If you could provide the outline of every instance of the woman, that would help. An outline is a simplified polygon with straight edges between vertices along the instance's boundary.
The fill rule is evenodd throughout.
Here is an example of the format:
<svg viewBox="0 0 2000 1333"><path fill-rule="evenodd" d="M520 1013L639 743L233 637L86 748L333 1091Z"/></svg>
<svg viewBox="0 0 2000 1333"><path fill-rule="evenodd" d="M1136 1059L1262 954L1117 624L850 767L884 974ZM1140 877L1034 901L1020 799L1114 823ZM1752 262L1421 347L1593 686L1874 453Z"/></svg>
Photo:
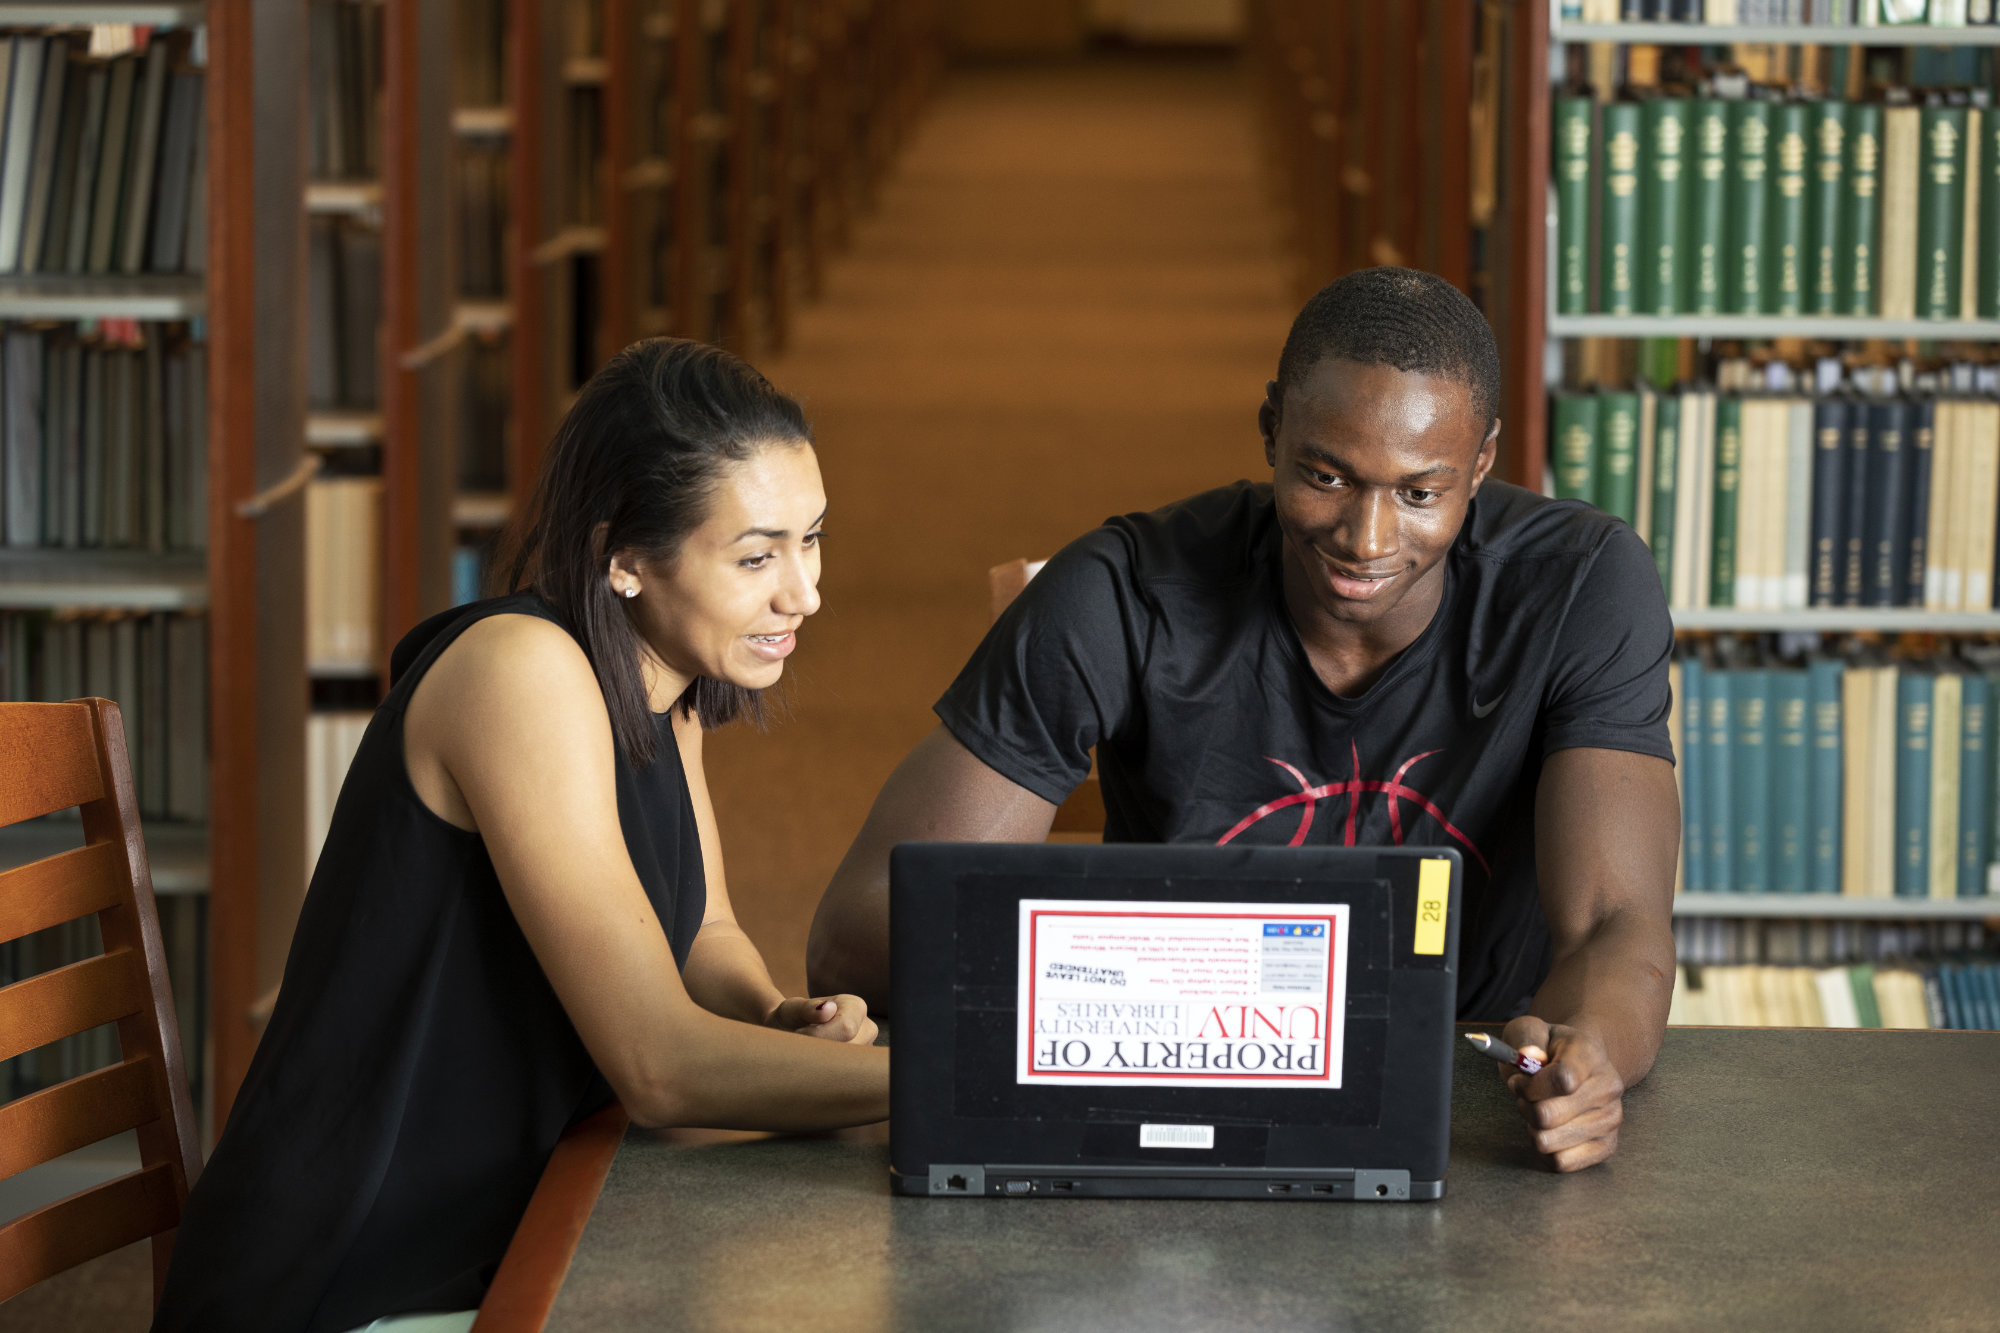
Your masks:
<svg viewBox="0 0 2000 1333"><path fill-rule="evenodd" d="M552 444L506 596L443 613L410 632L393 655L391 692L376 712L348 775L294 937L278 1002L216 1151L191 1196L154 1329L334 1333L363 1328L465 1330L561 1132L616 1096L637 1123L804 1130L865 1123L887 1115L887 1057L859 999L782 997L730 909L701 761L702 730L757 710L757 692L777 682L799 626L816 608L824 493L801 410L737 357L699 344L658 338L626 348L587 384Z"/></svg>

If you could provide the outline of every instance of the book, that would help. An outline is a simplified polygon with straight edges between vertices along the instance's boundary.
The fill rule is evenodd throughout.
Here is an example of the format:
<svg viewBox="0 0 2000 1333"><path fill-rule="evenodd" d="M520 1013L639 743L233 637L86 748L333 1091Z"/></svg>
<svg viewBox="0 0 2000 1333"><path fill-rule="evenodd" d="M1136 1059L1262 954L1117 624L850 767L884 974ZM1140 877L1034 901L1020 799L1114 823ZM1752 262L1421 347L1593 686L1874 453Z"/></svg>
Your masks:
<svg viewBox="0 0 2000 1333"><path fill-rule="evenodd" d="M1804 893L1810 889L1812 833L1809 685L1806 671L1780 670L1770 672L1771 724L1767 737L1770 759L1768 816L1771 847L1770 890L1785 893Z"/></svg>
<svg viewBox="0 0 2000 1333"><path fill-rule="evenodd" d="M1807 242L1807 175L1810 108L1802 102L1786 101L1772 109L1772 184L1768 192L1767 287L1764 309L1777 314L1800 314L1806 307L1808 259Z"/></svg>
<svg viewBox="0 0 2000 1333"><path fill-rule="evenodd" d="M122 216L118 225L115 269L129 275L143 271L149 237L148 226L154 199L161 127L165 107L168 44L162 41L150 42L144 54L144 66L135 85L131 147L121 192Z"/></svg>
<svg viewBox="0 0 2000 1333"><path fill-rule="evenodd" d="M2000 114L1987 114L1982 118L1981 151L1978 164L1981 181L1978 203L1977 316L1985 319L2000 318Z"/></svg>
<svg viewBox="0 0 2000 1333"><path fill-rule="evenodd" d="M1961 164L1962 204L1958 235L1960 239L1958 262L1960 281L1957 300L1957 318L1969 320L1978 318L1978 286L1980 231L1979 227L1983 174L1983 124L1990 113L1978 106L1967 108L1963 155Z"/></svg>
<svg viewBox="0 0 2000 1333"><path fill-rule="evenodd" d="M1807 668L1807 681L1810 735L1808 766L1810 835L1807 852L1807 887L1811 892L1832 894L1841 892L1842 848L1842 663L1831 659L1814 659Z"/></svg>
<svg viewBox="0 0 2000 1333"><path fill-rule="evenodd" d="M1706 669L1699 656L1691 653L1680 661L1680 729L1674 733L1677 772L1681 778L1683 835L1680 873L1685 892L1704 892L1709 890L1706 826L1707 795L1705 781L1707 754L1705 735Z"/></svg>
<svg viewBox="0 0 2000 1333"><path fill-rule="evenodd" d="M1606 314L1631 314L1637 311L1640 237L1639 163L1642 109L1634 102L1610 102L1600 109L1603 142L1600 175L1602 186L1599 208L1599 309Z"/></svg>
<svg viewBox="0 0 2000 1333"><path fill-rule="evenodd" d="M1809 604L1819 608L1840 604L1840 565L1843 548L1842 521L1845 507L1844 466L1846 455L1846 401L1830 396L1813 401L1811 558Z"/></svg>
<svg viewBox="0 0 2000 1333"><path fill-rule="evenodd" d="M1963 106L1927 105L1920 112L1921 161L1918 193L1915 284L1917 316L1932 319L1956 318L1960 303L1961 226L1964 208L1963 160L1965 151L1967 109Z"/></svg>
<svg viewBox="0 0 2000 1333"><path fill-rule="evenodd" d="M1781 548L1781 557L1774 562L1781 581L1773 591L1777 598L1772 604L1791 611L1807 607L1811 553L1811 493L1814 445L1812 401L1797 397L1781 400L1782 411L1775 425L1783 430L1784 466L1782 489L1771 505L1774 543Z"/></svg>
<svg viewBox="0 0 2000 1333"><path fill-rule="evenodd" d="M1678 480L1681 467L1680 452L1680 424L1682 400L1680 395L1669 393L1659 397L1654 415L1653 454L1650 482L1651 500L1647 536L1665 590L1671 600L1674 593L1674 567L1677 554Z"/></svg>
<svg viewBox="0 0 2000 1333"><path fill-rule="evenodd" d="M1904 578L1898 605L1925 606L1933 507L1935 502L1934 447L1934 404L1928 400L1911 402L1904 454L1905 475L1902 492L1906 502Z"/></svg>
<svg viewBox="0 0 2000 1333"><path fill-rule="evenodd" d="M1808 263L1806 311L1819 315L1842 314L1841 288L1846 259L1841 227L1846 215L1847 104L1830 98L1811 105L1811 140L1812 152L1808 207Z"/></svg>
<svg viewBox="0 0 2000 1333"><path fill-rule="evenodd" d="M1704 878L1708 892L1730 892L1736 888L1737 810L1734 787L1733 739L1736 726L1733 707L1733 693L1737 672L1718 670L1707 672L1703 689L1707 707L1706 749L1700 765L1708 800L1703 821L1708 837L1708 862Z"/></svg>
<svg viewBox="0 0 2000 1333"><path fill-rule="evenodd" d="M1767 260L1764 245L1770 212L1770 160L1772 109L1769 102L1749 98L1731 104L1729 223L1726 246L1725 307L1729 314L1758 314L1766 310L1765 271Z"/></svg>
<svg viewBox="0 0 2000 1333"><path fill-rule="evenodd" d="M1594 501L1598 507L1630 524L1636 524L1637 512L1639 397L1631 392L1602 392L1598 400L1598 454L1594 471Z"/></svg>
<svg viewBox="0 0 2000 1333"><path fill-rule="evenodd" d="M173 74L168 93L168 108L162 139L159 173L160 189L155 209L148 266L154 272L169 273L182 270L191 203L202 187L192 171L198 143L203 137L202 123L205 83L201 74L186 71Z"/></svg>
<svg viewBox="0 0 2000 1333"><path fill-rule="evenodd" d="M1725 248L1727 244L1729 174L1729 103L1717 98L1698 98L1693 104L1692 161L1687 183L1686 245L1692 261L1687 266L1687 293L1683 307L1696 314L1716 314L1725 310Z"/></svg>
<svg viewBox="0 0 2000 1333"><path fill-rule="evenodd" d="M1925 897L1929 890L1930 802L1932 723L1935 677L1928 671L1914 668L1901 671L1897 684L1894 780L1894 820L1896 857L1892 891L1899 897Z"/></svg>
<svg viewBox="0 0 2000 1333"><path fill-rule="evenodd" d="M1589 310L1590 197L1592 100L1585 96L1565 96L1554 99L1555 180L1557 195L1557 310L1563 314L1582 314Z"/></svg>
<svg viewBox="0 0 2000 1333"><path fill-rule="evenodd" d="M68 101L69 37L59 33L48 37L39 106L36 114L33 158L28 178L18 260L19 271L29 274L40 269L57 169L56 153L63 131L63 112Z"/></svg>
<svg viewBox="0 0 2000 1333"><path fill-rule="evenodd" d="M1735 809L1733 892L1762 893L1772 891L1773 852L1770 824L1773 768L1771 748L1773 683L1771 673L1761 668L1729 672L1734 727L1731 742L1732 783Z"/></svg>
<svg viewBox="0 0 2000 1333"><path fill-rule="evenodd" d="M0 273L17 271L18 267L35 133L35 119L40 102L45 56L45 37L25 34L13 37L8 58L12 72L4 96L0 98L0 113L5 115L4 138L0 138Z"/></svg>
<svg viewBox="0 0 2000 1333"><path fill-rule="evenodd" d="M1840 678L1843 734L1841 748L1842 792L1841 892L1848 896L1872 896L1876 889L1870 875L1872 866L1871 821L1868 804L1872 775L1878 759L1873 746L1876 729L1873 725L1874 673L1871 668L1857 667L1844 671ZM1879 757L1882 764L1892 763L1893 756L1885 752Z"/></svg>
<svg viewBox="0 0 2000 1333"><path fill-rule="evenodd" d="M1733 607L1736 584L1737 540L1736 528L1741 459L1743 400L1734 396L1720 396L1715 405L1715 457L1711 520L1713 524L1711 571L1708 604L1715 607Z"/></svg>
<svg viewBox="0 0 2000 1333"><path fill-rule="evenodd" d="M1965 430L1969 439L1967 477L1965 489L1967 549L1964 559L1965 575L1962 609L1969 611L1992 610L1996 559L2000 559L2000 550L1996 550L1996 529L2000 527L2000 404L1986 399L1965 405Z"/></svg>
<svg viewBox="0 0 2000 1333"><path fill-rule="evenodd" d="M1945 662L1934 677L1931 737L1931 769L1928 787L1929 803L1928 896L1934 898L1956 898L1958 878L1958 823L1961 799L1960 780L1962 721L1963 675Z"/></svg>
<svg viewBox="0 0 2000 1333"><path fill-rule="evenodd" d="M1849 108L1843 196L1842 244L1846 258L1842 271L1841 308L1850 315L1871 316L1877 309L1878 228L1880 224L1880 174L1883 107L1877 104L1857 103Z"/></svg>
<svg viewBox="0 0 2000 1333"><path fill-rule="evenodd" d="M67 211L67 230L63 240L62 263L49 265L50 269L77 275L87 271L90 239L96 204L96 184L100 176L112 73L110 64L93 61L85 75L81 126L77 143L70 201Z"/></svg>
<svg viewBox="0 0 2000 1333"><path fill-rule="evenodd" d="M1599 399L1595 394L1565 393L1556 395L1553 415L1556 445L1553 457L1554 494L1557 498L1579 499L1594 503L1597 495L1595 472L1599 410Z"/></svg>
<svg viewBox="0 0 2000 1333"><path fill-rule="evenodd" d="M1919 200L1923 192L1922 163L1922 109L1912 106L1889 106L1883 112L1883 141L1881 191L1884 200L1880 239L1881 252L1879 310L1886 319L1915 319L1917 310Z"/></svg>
<svg viewBox="0 0 2000 1333"><path fill-rule="evenodd" d="M111 272L116 245L122 187L125 179L132 126L131 117L139 58L131 52L114 58L109 65L110 76L97 169L88 222L88 248L84 271L95 275Z"/></svg>
<svg viewBox="0 0 2000 1333"><path fill-rule="evenodd" d="M1903 502L1903 488L1906 472L1901 459L1908 415L1907 404L1894 398L1868 403L1869 451L1867 478L1867 508L1865 524L1866 573L1862 605L1884 607L1896 605L1904 589L1907 512Z"/></svg>
<svg viewBox="0 0 2000 1333"><path fill-rule="evenodd" d="M42 543L43 402L44 364L42 339L30 330L9 328L0 344L0 394L5 394L0 427L4 434L4 467L0 467L0 484L4 484L4 543L11 548L33 548Z"/></svg>
<svg viewBox="0 0 2000 1333"><path fill-rule="evenodd" d="M1684 287L1688 197L1685 184L1690 153L1689 120L1691 105L1686 98L1659 97L1642 104L1643 164L1643 204L1640 220L1642 258L1639 266L1637 308L1642 313L1673 315L1686 306Z"/></svg>

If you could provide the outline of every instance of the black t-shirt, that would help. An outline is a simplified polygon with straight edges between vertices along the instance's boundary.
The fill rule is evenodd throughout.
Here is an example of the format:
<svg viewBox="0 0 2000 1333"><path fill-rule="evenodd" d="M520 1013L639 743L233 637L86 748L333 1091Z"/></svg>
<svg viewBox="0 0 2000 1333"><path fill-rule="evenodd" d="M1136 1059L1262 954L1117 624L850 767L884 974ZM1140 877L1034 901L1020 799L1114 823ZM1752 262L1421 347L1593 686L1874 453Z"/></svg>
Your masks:
<svg viewBox="0 0 2000 1333"><path fill-rule="evenodd" d="M1548 929L1537 898L1534 798L1544 757L1564 747L1597 747L1673 758L1668 731L1671 621L1651 554L1629 526L1577 501L1555 501L1491 479L1482 488L1446 560L1443 598L1432 622L1363 694L1338 697L1315 675L1282 600L1280 534L1269 484L1235 483L1147 513L1116 517L1058 552L998 621L935 709L949 731L988 766L1047 800L1058 803L1086 777L1096 747L1106 810L1106 841L1456 846L1468 873L1458 992L1460 1017L1492 1021L1522 1013L1548 968Z"/></svg>

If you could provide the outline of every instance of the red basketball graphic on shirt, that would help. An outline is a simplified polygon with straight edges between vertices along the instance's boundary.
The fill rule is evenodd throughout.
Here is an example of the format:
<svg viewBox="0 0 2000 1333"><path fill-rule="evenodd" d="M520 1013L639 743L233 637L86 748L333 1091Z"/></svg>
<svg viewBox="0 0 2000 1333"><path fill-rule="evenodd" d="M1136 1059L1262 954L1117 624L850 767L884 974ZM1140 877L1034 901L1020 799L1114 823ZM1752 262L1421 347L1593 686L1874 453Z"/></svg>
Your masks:
<svg viewBox="0 0 2000 1333"><path fill-rule="evenodd" d="M1388 797L1392 838L1395 846L1405 845L1405 833L1400 802L1408 801L1433 818L1453 840L1470 852L1489 874L1491 869L1481 851L1429 799L1403 781L1414 764L1442 751L1428 750L1402 761L1390 780L1362 779L1357 746L1350 742L1354 775L1351 779L1314 786L1297 767L1281 759L1265 756L1267 761L1285 770L1299 785L1300 791L1261 805L1218 838L1217 845L1227 844L1248 828L1287 807L1302 806L1300 821L1288 845L1303 846L1319 800L1342 795L1348 797L1343 845L1356 846L1356 828L1360 795L1374 791Z"/></svg>

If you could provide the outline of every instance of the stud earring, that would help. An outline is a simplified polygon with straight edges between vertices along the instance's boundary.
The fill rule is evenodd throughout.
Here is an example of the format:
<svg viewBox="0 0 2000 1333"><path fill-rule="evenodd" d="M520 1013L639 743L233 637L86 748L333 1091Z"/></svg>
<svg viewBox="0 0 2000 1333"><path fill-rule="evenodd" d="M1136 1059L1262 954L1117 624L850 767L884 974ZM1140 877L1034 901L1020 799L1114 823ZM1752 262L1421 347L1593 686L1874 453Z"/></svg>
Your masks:
<svg viewBox="0 0 2000 1333"><path fill-rule="evenodd" d="M635 587L628 587L622 590L622 595L628 599L638 596L639 589Z"/></svg>

